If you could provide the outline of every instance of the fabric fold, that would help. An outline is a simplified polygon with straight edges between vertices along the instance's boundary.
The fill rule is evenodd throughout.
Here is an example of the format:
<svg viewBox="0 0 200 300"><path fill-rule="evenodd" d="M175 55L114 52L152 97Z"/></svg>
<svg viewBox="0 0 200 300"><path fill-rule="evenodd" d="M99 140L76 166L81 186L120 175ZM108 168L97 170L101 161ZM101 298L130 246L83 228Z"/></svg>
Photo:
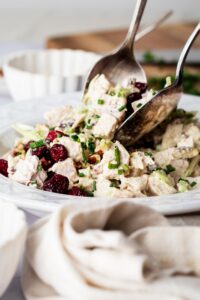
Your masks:
<svg viewBox="0 0 200 300"><path fill-rule="evenodd" d="M88 206L80 208L76 204L63 207L48 217L39 221L30 229L27 242L22 284L24 293L27 300L103 300L127 300L131 299L144 300L154 300L158 299L175 300L184 299L199 300L200 290L200 254L198 250L200 245L200 228L191 227L172 227L162 215L151 209L126 200L120 201L111 200L106 203L92 203Z"/></svg>

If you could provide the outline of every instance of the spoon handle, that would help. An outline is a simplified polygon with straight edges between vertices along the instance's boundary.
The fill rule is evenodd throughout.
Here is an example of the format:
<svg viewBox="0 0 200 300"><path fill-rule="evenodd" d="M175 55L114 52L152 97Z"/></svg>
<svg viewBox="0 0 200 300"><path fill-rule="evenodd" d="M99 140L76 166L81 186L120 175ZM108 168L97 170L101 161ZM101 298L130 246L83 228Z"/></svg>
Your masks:
<svg viewBox="0 0 200 300"><path fill-rule="evenodd" d="M157 20L155 22L148 26L143 29L139 32L137 34L135 37L135 41L137 41L142 38L146 35L153 31L169 18L172 14L173 12L174 11L170 10L163 15Z"/></svg>
<svg viewBox="0 0 200 300"><path fill-rule="evenodd" d="M122 47L123 48L125 48L131 51L131 54L133 51L134 43L135 39L140 23L141 19L143 15L147 0L137 0L136 5L131 22L125 41Z"/></svg>
<svg viewBox="0 0 200 300"><path fill-rule="evenodd" d="M186 59L191 47L199 33L200 33L200 21L197 26L196 26L194 30L188 39L183 49L179 58L176 70L176 77L178 81L179 84L181 84L183 80L183 72L184 66Z"/></svg>

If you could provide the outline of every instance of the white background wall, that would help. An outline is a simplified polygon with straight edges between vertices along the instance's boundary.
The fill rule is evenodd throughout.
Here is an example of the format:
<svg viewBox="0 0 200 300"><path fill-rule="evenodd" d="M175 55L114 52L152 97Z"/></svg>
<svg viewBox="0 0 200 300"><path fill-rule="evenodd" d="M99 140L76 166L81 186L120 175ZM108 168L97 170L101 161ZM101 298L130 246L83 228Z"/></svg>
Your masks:
<svg viewBox="0 0 200 300"><path fill-rule="evenodd" d="M7 42L16 41L21 42L26 41L37 42L41 42L45 40L46 36L53 34L71 33L92 30L96 30L108 28L115 28L127 26L130 20L135 0L0 0L0 42ZM187 21L196 20L200 19L200 0L149 0L144 18L144 22L148 23L167 10L173 9L174 15L170 20L174 22L182 20Z"/></svg>

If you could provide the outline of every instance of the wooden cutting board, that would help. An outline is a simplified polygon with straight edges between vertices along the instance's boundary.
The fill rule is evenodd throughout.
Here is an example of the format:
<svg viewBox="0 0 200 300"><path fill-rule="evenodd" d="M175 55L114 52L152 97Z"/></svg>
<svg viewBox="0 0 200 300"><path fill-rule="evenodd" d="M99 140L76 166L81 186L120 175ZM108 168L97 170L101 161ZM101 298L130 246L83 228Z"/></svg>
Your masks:
<svg viewBox="0 0 200 300"><path fill-rule="evenodd" d="M120 29L118 30L112 30L89 33L84 33L80 34L52 37L48 38L46 43L46 47L50 49L62 49L67 48L76 49L80 49L88 51L93 51L99 53L105 53L110 51L116 48L123 40L127 32L127 29ZM185 24L180 24L166 25L161 27L139 40L136 45L136 50L151 51L159 49L177 49L182 48L185 42L190 34L194 28L195 24L193 23L189 23ZM150 64L142 64L148 77L156 75L165 76L170 75L175 73L175 65L167 66L162 67ZM200 66L189 66L189 71L193 73L200 73ZM200 48L200 39L197 39L194 45L195 48Z"/></svg>
<svg viewBox="0 0 200 300"><path fill-rule="evenodd" d="M52 37L48 38L46 43L46 47L49 48L64 49L62 48L81 49L88 51L92 51L100 53L104 53L113 50L116 46L120 44L126 35L127 29L121 29L117 30L103 31L100 32L86 33L71 35ZM195 25L196 24L190 23L185 24L181 24L167 25L159 28L155 31L146 36L137 42L136 49L141 50L168 49L181 48L192 31ZM200 48L200 38L195 43L194 47Z"/></svg>

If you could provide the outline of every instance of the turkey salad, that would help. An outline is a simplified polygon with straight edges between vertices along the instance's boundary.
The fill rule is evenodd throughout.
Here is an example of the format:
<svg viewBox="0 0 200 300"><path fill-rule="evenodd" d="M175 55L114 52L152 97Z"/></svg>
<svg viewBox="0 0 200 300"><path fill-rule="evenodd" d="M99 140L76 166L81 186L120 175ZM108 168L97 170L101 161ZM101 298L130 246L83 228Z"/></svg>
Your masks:
<svg viewBox="0 0 200 300"><path fill-rule="evenodd" d="M4 157L0 159L0 173L19 183L46 191L77 196L87 196L125 198L170 194L188 191L200 187L200 126L195 117L195 113L177 109L161 124L149 134L143 137L133 148L127 149L118 141L113 139L116 130L126 117L141 107L152 98L156 91L147 90L147 85L133 80L125 87L112 85L104 75L98 75L91 82L85 98L83 107L79 108L68 106L59 107L45 114L45 124L38 124L34 127L22 124L15 124L14 128L21 136L17 140L13 149Z"/></svg>

